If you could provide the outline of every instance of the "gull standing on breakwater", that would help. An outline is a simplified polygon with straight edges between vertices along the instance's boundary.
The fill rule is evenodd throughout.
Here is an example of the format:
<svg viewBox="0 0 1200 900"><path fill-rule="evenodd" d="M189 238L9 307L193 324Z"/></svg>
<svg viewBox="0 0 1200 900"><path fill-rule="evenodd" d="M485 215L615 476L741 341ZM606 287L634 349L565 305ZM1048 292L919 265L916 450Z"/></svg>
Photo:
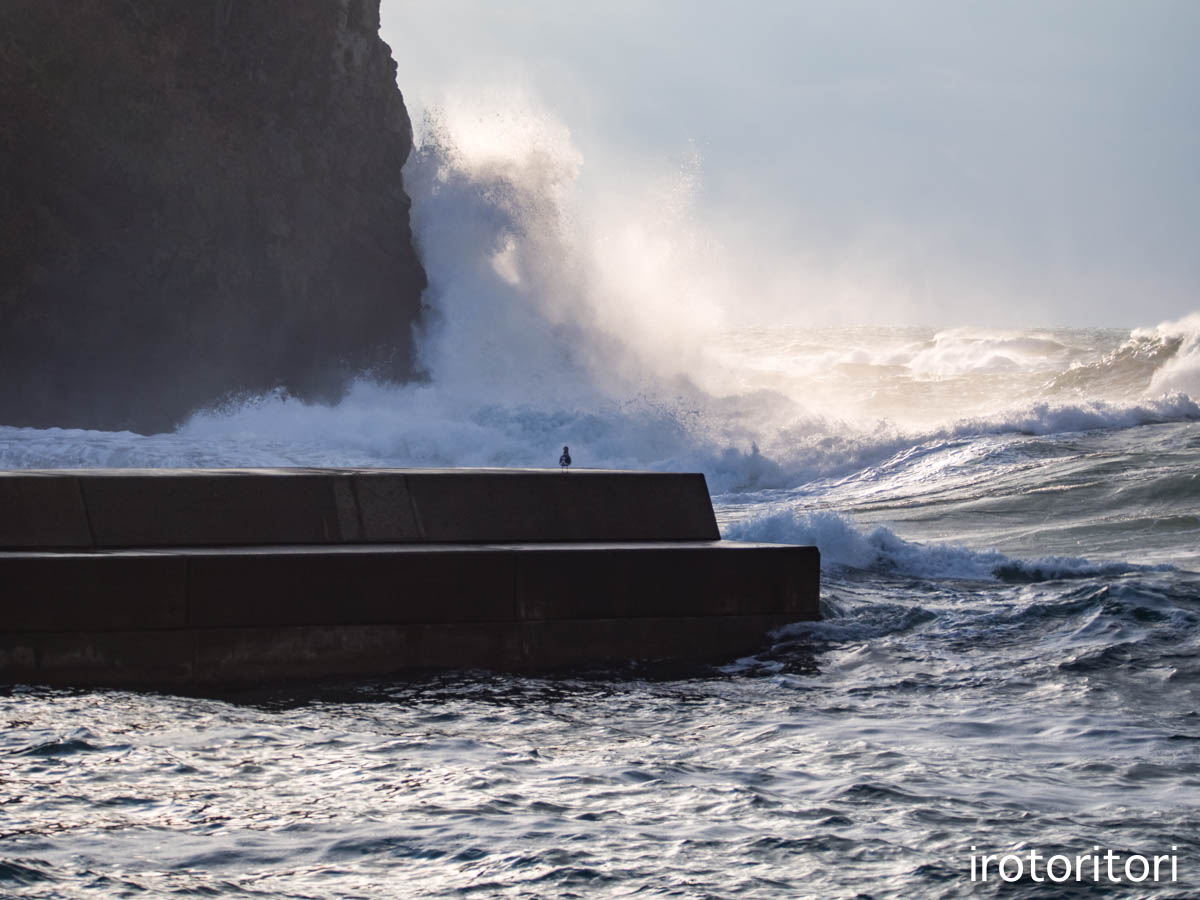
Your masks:
<svg viewBox="0 0 1200 900"><path fill-rule="evenodd" d="M569 452L569 447L564 445L562 453L559 459L559 464L563 472L566 472L572 461Z"/></svg>

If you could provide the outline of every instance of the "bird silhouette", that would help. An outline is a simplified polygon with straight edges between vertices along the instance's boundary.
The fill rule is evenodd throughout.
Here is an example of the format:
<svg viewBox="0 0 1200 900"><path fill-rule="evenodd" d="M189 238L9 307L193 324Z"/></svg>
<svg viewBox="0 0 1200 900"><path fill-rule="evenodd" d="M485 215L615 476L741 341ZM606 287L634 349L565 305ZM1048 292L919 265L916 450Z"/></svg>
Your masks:
<svg viewBox="0 0 1200 900"><path fill-rule="evenodd" d="M562 454L559 459L559 464L564 474L568 468L572 462L568 447L564 445Z"/></svg>

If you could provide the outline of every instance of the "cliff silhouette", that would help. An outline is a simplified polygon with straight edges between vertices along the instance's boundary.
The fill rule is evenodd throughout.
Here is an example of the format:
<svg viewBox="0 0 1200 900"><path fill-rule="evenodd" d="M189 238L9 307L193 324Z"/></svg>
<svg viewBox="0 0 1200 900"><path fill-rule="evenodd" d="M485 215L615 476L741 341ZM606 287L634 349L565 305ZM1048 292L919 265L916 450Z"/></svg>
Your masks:
<svg viewBox="0 0 1200 900"><path fill-rule="evenodd" d="M168 429L196 409L244 393L280 388L307 399L335 400L357 373L398 381L412 376L412 325L419 313L426 277L414 249L401 169L412 147L412 134L389 47L378 37L380 0L0 0L0 424L158 431Z"/></svg>

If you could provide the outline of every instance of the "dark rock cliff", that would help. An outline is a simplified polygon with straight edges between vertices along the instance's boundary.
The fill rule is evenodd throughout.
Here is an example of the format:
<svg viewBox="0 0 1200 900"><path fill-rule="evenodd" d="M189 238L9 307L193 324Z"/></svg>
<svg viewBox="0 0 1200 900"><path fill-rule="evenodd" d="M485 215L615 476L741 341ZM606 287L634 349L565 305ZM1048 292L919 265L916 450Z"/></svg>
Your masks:
<svg viewBox="0 0 1200 900"><path fill-rule="evenodd" d="M413 139L388 46L379 37L379 0L0 0L0 424L163 430L197 408L236 393L281 388L306 398L332 400L359 371L397 380L411 375L412 332L426 278L414 250L401 171Z"/></svg>

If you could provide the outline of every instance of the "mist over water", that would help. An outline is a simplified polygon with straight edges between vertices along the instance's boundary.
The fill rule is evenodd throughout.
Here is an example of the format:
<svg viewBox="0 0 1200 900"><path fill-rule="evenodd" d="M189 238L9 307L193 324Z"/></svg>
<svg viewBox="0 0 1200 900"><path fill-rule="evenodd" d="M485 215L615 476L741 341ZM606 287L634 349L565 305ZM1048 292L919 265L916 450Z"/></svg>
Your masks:
<svg viewBox="0 0 1200 900"><path fill-rule="evenodd" d="M1185 896L1200 885L1200 666L1200 314L1128 330L870 326L834 329L739 324L737 269L694 221L690 200L703 173L696 160L600 198L579 188L585 159L562 124L525 103L488 101L432 111L406 173L432 307L418 339L425 380L400 387L360 380L338 405L305 404L277 392L198 413L173 433L159 435L0 428L0 467L308 465L552 466L565 443L579 465L704 471L726 538L818 544L822 552L824 622L787 627L750 658L664 678L641 666L563 678L513 678L472 673L191 702L157 695L17 688L0 696L0 889L49 898L142 891L293 896L596 895L961 897L970 847L1161 853L1180 847L1180 884L1144 888L1144 896Z"/></svg>

